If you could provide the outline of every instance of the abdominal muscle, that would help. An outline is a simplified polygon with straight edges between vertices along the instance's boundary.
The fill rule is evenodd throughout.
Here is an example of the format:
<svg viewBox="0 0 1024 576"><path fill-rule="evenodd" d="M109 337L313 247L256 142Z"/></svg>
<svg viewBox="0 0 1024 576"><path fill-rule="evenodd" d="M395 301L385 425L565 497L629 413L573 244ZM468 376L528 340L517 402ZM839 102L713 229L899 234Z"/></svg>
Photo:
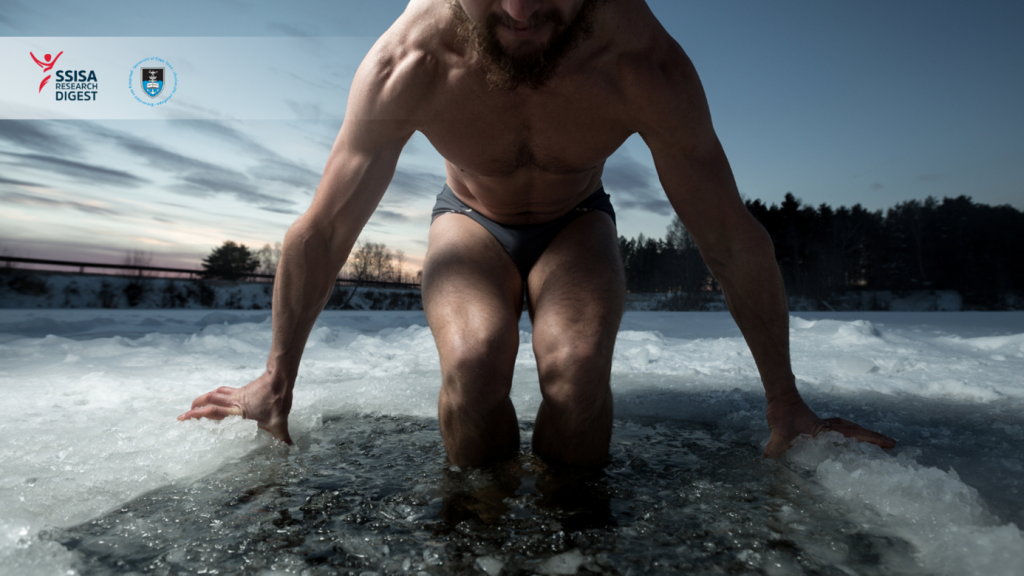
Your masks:
<svg viewBox="0 0 1024 576"><path fill-rule="evenodd" d="M447 173L447 183L457 197L475 211L498 223L510 226L540 224L552 221L567 213L600 188L604 162L576 173L551 174L534 167L522 168L509 175L488 176L471 172L446 161Z"/></svg>

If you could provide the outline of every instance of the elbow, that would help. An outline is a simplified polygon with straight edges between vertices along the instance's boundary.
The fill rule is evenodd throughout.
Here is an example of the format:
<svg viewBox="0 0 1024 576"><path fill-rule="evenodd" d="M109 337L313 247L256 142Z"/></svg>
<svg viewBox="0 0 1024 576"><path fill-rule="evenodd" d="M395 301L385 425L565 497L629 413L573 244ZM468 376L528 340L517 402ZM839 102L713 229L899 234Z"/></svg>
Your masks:
<svg viewBox="0 0 1024 576"><path fill-rule="evenodd" d="M323 226L318 226L314 220L310 218L308 214L304 214L297 219L287 231L285 237L285 245L291 244L297 246L305 246L323 241Z"/></svg>
<svg viewBox="0 0 1024 576"><path fill-rule="evenodd" d="M325 240L321 231L315 226L314 226L303 216L296 220L288 230L285 235L283 247L285 252L300 252L304 254L309 254L310 250L323 245Z"/></svg>
<svg viewBox="0 0 1024 576"><path fill-rule="evenodd" d="M318 224L304 215L295 221L285 234L283 248L285 255L291 254L296 255L301 254L304 260L321 262L325 259L329 259L335 251L331 249L334 241L332 232L330 228Z"/></svg>
<svg viewBox="0 0 1024 576"><path fill-rule="evenodd" d="M707 247L701 247L702 254L710 270L719 280L730 275L730 272L740 265L744 267L769 262L775 265L775 257L774 246L770 236L764 228L752 216L748 216L747 221L723 234Z"/></svg>

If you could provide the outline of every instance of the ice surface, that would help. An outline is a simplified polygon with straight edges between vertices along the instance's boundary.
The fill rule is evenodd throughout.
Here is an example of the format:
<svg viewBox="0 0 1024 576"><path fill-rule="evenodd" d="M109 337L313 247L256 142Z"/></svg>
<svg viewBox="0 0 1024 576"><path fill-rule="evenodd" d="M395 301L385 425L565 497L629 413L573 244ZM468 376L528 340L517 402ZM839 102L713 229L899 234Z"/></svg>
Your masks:
<svg viewBox="0 0 1024 576"><path fill-rule="evenodd" d="M0 312L0 563L15 573L62 573L92 563L96 550L71 547L51 535L104 518L113 532L147 535L154 516L136 515L130 522L115 513L146 494L186 492L227 473L225 467L267 465L267 457L288 459L302 455L303 437L309 442L354 415L434 419L439 378L436 352L422 312L327 312L315 326L305 353L291 421L298 448L277 447L251 421L175 421L193 398L217 385L242 385L262 372L270 342L270 322L266 312L210 312L205 310L5 310ZM757 463L787 480L764 493L784 493L754 510L732 512L766 515L756 520L785 535L787 545L768 545L778 536L752 531L740 549L713 542L715 567L729 560L766 573L842 566L862 574L888 570L902 573L1019 573L1024 525L1024 313L798 313L791 320L794 371L805 395L822 416L844 416L878 429L901 441L895 452L863 451L860 447L818 438L789 453L780 463ZM727 482L727 473L710 464L716 449L754 463L765 438L763 394L752 358L732 321L723 313L629 313L624 320L613 362L619 454L644 446L639 460L676 469L679 484ZM629 550L633 529L642 544L646 528L617 514L612 497L612 516L627 526L607 533L612 540L577 546L569 530L563 547L518 559L500 547L476 552L468 541L469 566L495 571L509 562L538 573L576 566L599 572L621 561L638 573L661 570L625 550L612 560L599 556L601 545ZM674 527L661 566L697 563L696 533L679 529L690 504L643 491L654 509L664 502L660 528ZM521 343L512 395L522 422L530 422L540 402L528 320L521 324ZM365 570L386 570L388 555L360 548L343 529L334 548L381 561ZM855 538L834 549L808 533L856 526ZM382 466L376 473L352 479L352 489L383 483L396 471ZM265 567L276 571L309 563L309 556L275 558ZM435 427L424 467L444 468ZM431 564L427 542L414 563L429 573L444 564ZM443 491L436 482L406 484L402 490ZM648 445L636 439L635 425L647 426ZM659 487L656 473L644 473L642 481ZM865 553L878 561L864 573ZM290 486L287 478L267 480L274 486ZM423 519L440 513L421 505ZM225 483L226 490L244 490L248 485ZM449 563L451 544L438 545ZM343 456L325 464L346 467Z"/></svg>
<svg viewBox="0 0 1024 576"><path fill-rule="evenodd" d="M1024 538L1015 524L1003 524L984 508L976 489L964 483L953 468L946 471L920 465L911 459L903 457L891 458L875 447L862 445L832 432L795 448L786 456L788 461L812 471L821 485L850 505L850 516L864 525L884 527L906 539L915 546L917 559L929 570L942 574L1019 574L1024 565Z"/></svg>

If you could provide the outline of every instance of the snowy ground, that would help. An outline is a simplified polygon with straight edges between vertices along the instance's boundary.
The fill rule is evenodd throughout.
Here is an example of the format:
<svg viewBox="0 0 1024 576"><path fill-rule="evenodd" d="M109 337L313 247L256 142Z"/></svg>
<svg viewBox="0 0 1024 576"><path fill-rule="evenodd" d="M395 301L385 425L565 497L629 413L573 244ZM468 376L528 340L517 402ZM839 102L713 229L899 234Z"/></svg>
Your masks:
<svg viewBox="0 0 1024 576"><path fill-rule="evenodd" d="M273 288L272 283L217 280L199 280L43 272L18 269L7 271L0 269L0 309L62 308L149 309L212 309L265 310L271 308ZM410 310L423 309L418 289L339 285L335 288L327 309L386 310Z"/></svg>
<svg viewBox="0 0 1024 576"><path fill-rule="evenodd" d="M646 542L645 521L677 535L660 549L667 563L707 561L708 549L689 550L687 540L719 533L718 557L766 574L803 573L825 565L846 573L1020 574L1024 569L1024 377L1024 312L896 313L794 313L791 323L794 369L804 395L822 416L841 415L897 438L900 446L889 452L832 438L820 438L798 445L779 462L761 462L757 457L767 436L762 392L752 359L728 313L627 312L614 356L613 379L617 418L608 483L615 528L604 529L610 540L599 546L594 536L557 555L466 546L479 571L498 574L502 566L542 573L657 571L657 566L628 555L601 557L599 547L626 548L631 538ZM196 395L221 385L240 385L261 374L271 337L268 311L38 309L0 311L0 566L13 575L119 570L118 555L68 543L85 541L79 526L103 524L110 534L156 535L156 516L142 517L145 499L182 490L199 499L211 479L234 477L231 466L265 470L265 462L290 462L319 454L317 448L367 418L396 417L419 432L428 469L444 469L436 432L437 354L422 312L325 312L311 335L296 390L292 427L296 448L276 446L250 422L234 419L220 423L175 421ZM771 487L748 480L755 504L742 510L760 530L732 551L724 534L745 533L744 523L684 533L697 497L765 474L775 478ZM441 573L452 568L427 553L436 536L415 541L424 551L406 557L397 543L361 558L368 571ZM529 322L523 319L513 398L526 434L539 401ZM630 520L624 502L642 497L662 512L659 520ZM162 566L184 566L190 554L169 549L159 557ZM815 540L815 534L845 534L852 530L865 535L845 544ZM658 485L658 492L616 493L628 471L633 486ZM386 482L399 472L388 463L360 482ZM299 570L305 561L295 555L292 565L269 562L263 570ZM870 558L854 552L863 541L874 542ZM634 464L643 448L647 462L663 461L661 468ZM714 502L729 509L738 498L730 492ZM326 467L343 468L344 456L328 457ZM673 466L678 470L669 485L659 474ZM406 437L393 430L395 447ZM716 464L715 449L729 456ZM421 515L432 514L427 497ZM709 477L693 476L702 465ZM764 542L788 541L781 549ZM63 529L78 536L55 537Z"/></svg>

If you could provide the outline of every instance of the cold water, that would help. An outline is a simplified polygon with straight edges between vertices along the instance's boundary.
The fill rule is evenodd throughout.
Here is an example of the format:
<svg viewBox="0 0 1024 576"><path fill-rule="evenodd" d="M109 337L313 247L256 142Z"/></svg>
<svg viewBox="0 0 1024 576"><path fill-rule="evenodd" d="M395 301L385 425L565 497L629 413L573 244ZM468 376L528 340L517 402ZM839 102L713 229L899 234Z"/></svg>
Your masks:
<svg viewBox="0 0 1024 576"><path fill-rule="evenodd" d="M285 448L241 419L182 423L174 420L195 395L219 385L239 385L260 374L271 335L266 313L74 310L5 312L0 328L0 563L5 574L203 573L480 574L665 573L726 574L1020 574L1024 565L1024 448L1024 382L1024 315L917 314L819 318L806 313L791 320L795 372L807 400L822 416L843 416L896 437L900 445L890 452L829 436L800 443L778 462L759 458L766 435L763 393L750 355L726 314L626 314L615 353L613 372L616 418L609 466L599 474L550 467L528 454L532 417L540 403L528 324L524 322L513 397L523 433L523 456L488 470L457 471L446 464L435 417L438 379L436 350L420 313L327 314L317 324L304 357L291 423L297 446Z"/></svg>

